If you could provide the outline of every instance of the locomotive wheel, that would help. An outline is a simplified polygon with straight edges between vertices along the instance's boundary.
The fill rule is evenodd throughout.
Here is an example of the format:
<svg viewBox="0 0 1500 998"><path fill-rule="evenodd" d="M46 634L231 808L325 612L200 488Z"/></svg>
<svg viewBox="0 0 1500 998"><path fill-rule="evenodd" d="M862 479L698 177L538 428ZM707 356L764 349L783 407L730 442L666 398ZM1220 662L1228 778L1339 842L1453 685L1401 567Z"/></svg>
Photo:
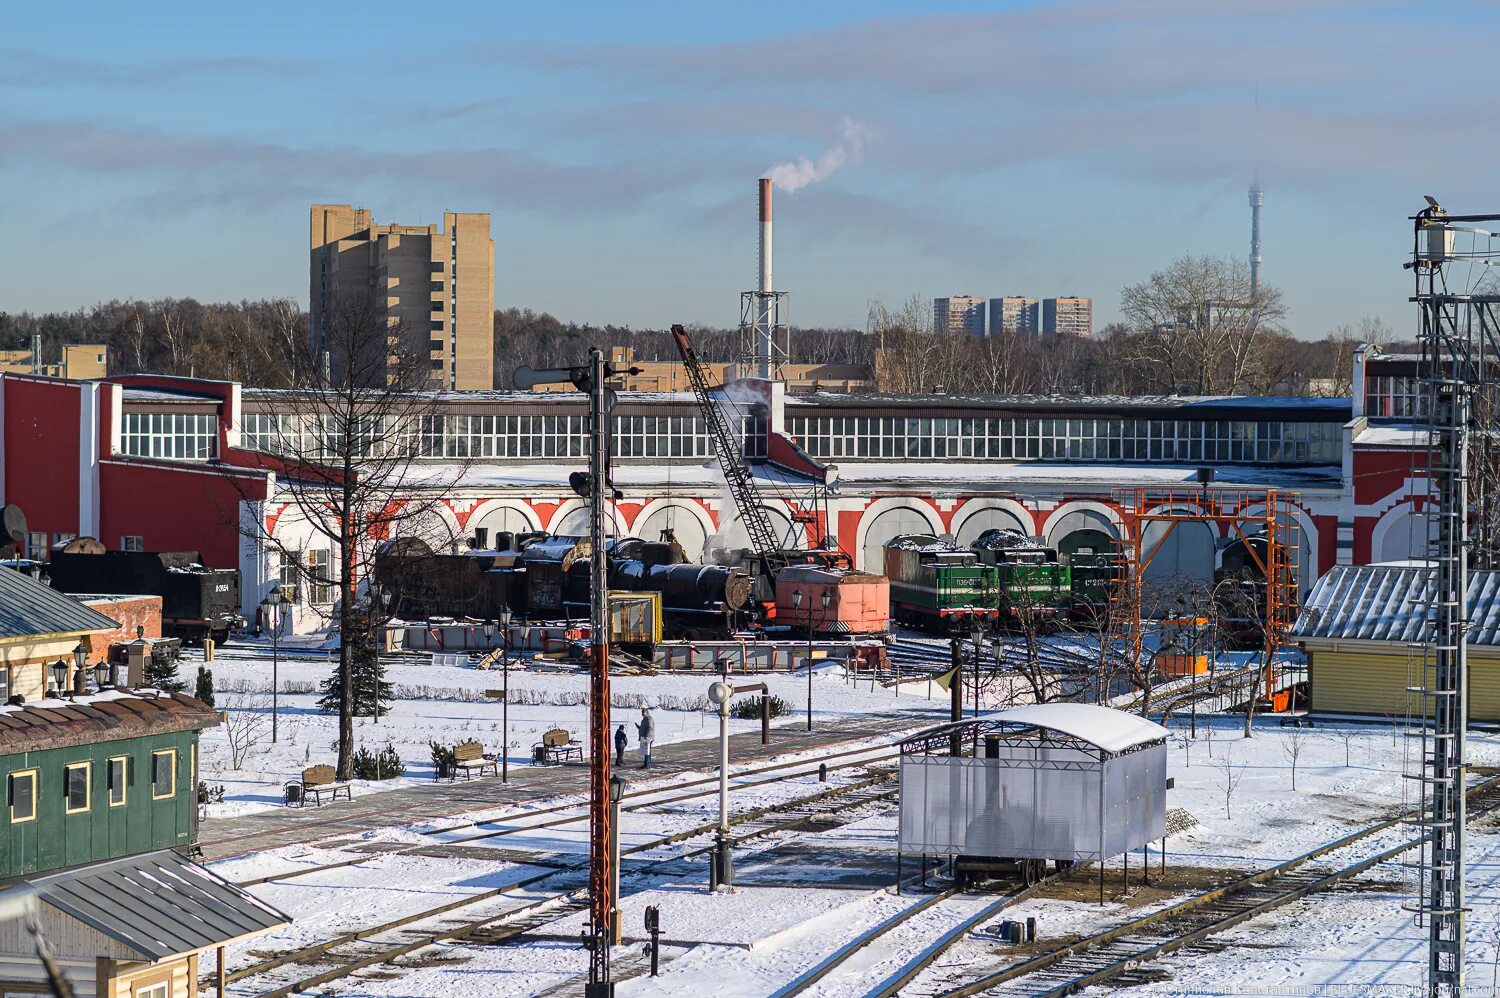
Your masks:
<svg viewBox="0 0 1500 998"><path fill-rule="evenodd" d="M1021 872L1023 884L1029 887L1041 881L1046 876L1046 859L1028 859L1022 861Z"/></svg>

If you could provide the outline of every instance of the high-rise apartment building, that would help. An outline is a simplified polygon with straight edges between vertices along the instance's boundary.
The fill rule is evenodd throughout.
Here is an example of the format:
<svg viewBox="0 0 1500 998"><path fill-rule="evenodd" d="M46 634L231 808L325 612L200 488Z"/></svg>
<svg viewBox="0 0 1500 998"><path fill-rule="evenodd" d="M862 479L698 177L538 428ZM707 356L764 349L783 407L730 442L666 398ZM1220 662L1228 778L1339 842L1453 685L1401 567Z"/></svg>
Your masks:
<svg viewBox="0 0 1500 998"><path fill-rule="evenodd" d="M344 205L313 204L310 225L310 334L315 351L323 349L340 300L355 301L368 294L373 309L429 359L432 387L485 390L493 388L494 257L489 213L445 213L442 226L374 225L369 211Z"/></svg>
<svg viewBox="0 0 1500 998"><path fill-rule="evenodd" d="M1014 296L989 299L988 312L988 330L991 335L1004 333L1021 334L1037 334L1040 330L1040 300L1034 297Z"/></svg>
<svg viewBox="0 0 1500 998"><path fill-rule="evenodd" d="M1074 297L1045 298L1042 303L1042 332L1049 335L1064 334L1085 337L1092 337L1092 302L1090 298Z"/></svg>
<svg viewBox="0 0 1500 998"><path fill-rule="evenodd" d="M976 336L983 336L985 332L985 321L986 301L983 297L963 296L953 296L934 299L934 333L961 332Z"/></svg>

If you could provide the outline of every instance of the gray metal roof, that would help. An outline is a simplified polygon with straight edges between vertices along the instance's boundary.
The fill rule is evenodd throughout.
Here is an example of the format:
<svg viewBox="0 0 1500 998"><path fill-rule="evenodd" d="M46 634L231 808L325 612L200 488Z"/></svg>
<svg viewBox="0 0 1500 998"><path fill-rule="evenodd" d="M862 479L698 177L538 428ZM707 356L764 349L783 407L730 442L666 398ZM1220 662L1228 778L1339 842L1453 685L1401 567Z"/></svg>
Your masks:
<svg viewBox="0 0 1500 998"><path fill-rule="evenodd" d="M8 569L0 569L0 638L33 636L84 631L111 630L119 626L118 622L69 596L58 592L20 572Z"/></svg>
<svg viewBox="0 0 1500 998"><path fill-rule="evenodd" d="M1428 639L1426 621L1429 608L1423 604L1433 598L1434 568L1423 564L1400 564L1334 567L1315 584L1291 632L1294 638L1318 638L1418 643ZM1471 572L1467 603L1470 620L1469 642L1475 645L1500 646L1500 571Z"/></svg>
<svg viewBox="0 0 1500 998"><path fill-rule="evenodd" d="M259 934L290 923L290 918L173 850L162 850L39 877L22 885L39 899L138 953L143 960L159 960L212 947Z"/></svg>

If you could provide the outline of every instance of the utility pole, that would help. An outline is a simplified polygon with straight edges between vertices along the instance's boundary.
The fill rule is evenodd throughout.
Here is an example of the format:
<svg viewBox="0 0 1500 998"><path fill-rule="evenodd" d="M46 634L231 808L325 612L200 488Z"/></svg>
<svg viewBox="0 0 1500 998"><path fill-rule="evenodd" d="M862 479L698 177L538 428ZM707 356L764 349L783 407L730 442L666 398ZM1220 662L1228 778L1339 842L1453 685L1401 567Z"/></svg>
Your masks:
<svg viewBox="0 0 1500 998"><path fill-rule="evenodd" d="M517 368L512 380L523 391L540 385L568 382L589 396L589 467L586 494L590 510L590 827L590 916L586 937L591 960L584 998L604 998L615 995L610 973L610 955L617 904L612 850L611 791L610 697L606 539L606 497L614 497L613 485L607 480L613 433L613 391L606 387L606 379L622 374L640 374L640 368L618 369L606 363L599 347L590 349L588 366L556 369Z"/></svg>

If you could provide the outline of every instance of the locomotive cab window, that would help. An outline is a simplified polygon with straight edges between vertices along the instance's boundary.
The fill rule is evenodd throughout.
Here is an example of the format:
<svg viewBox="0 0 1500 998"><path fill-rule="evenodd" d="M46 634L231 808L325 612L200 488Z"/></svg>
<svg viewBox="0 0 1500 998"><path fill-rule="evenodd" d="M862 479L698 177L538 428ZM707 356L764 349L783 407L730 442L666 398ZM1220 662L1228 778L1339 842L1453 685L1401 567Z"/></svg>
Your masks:
<svg viewBox="0 0 1500 998"><path fill-rule="evenodd" d="M107 787L110 807L117 807L125 805L127 801L127 792L129 757L125 756L109 758L107 768Z"/></svg>
<svg viewBox="0 0 1500 998"><path fill-rule="evenodd" d="M65 765L65 813L70 814L85 812L90 808L91 763L85 762Z"/></svg>
<svg viewBox="0 0 1500 998"><path fill-rule="evenodd" d="M11 824L34 820L36 816L38 771L34 769L11 773L7 781L7 800Z"/></svg>
<svg viewBox="0 0 1500 998"><path fill-rule="evenodd" d="M175 796L177 753L175 749L156 751L152 753L152 790L153 800L161 800Z"/></svg>

